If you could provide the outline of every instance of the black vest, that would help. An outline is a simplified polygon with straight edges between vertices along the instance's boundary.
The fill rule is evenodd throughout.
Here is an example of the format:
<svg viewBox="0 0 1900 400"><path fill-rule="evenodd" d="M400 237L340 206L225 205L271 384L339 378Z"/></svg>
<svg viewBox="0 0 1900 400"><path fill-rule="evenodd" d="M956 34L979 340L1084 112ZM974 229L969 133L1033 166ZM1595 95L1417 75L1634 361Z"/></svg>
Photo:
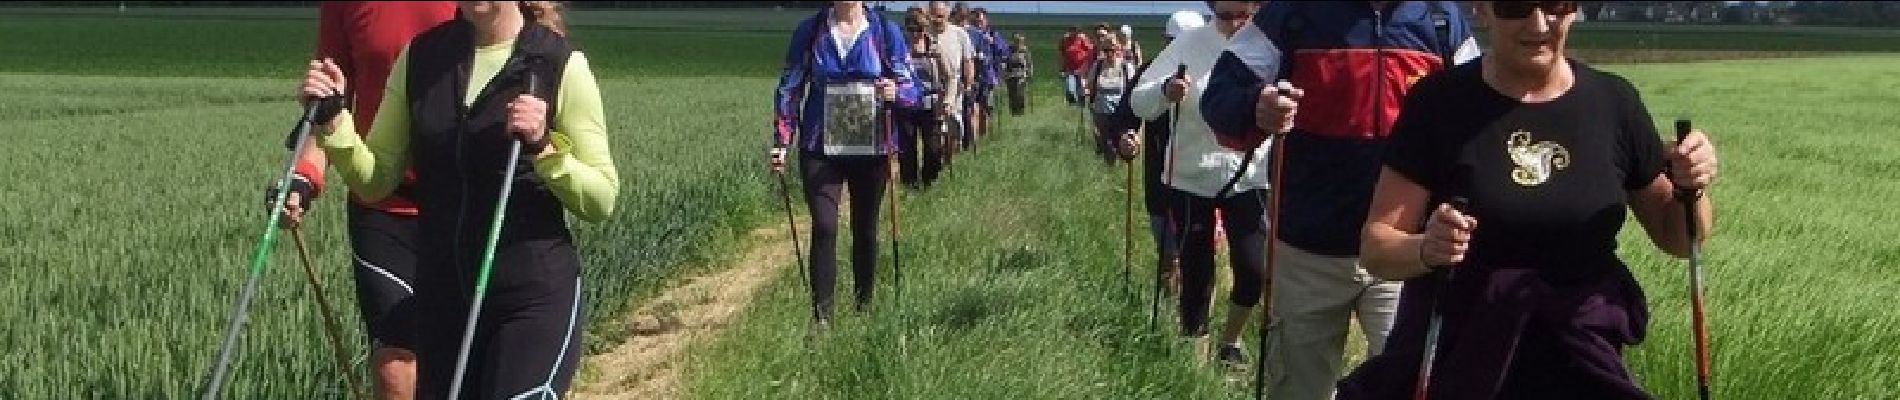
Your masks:
<svg viewBox="0 0 1900 400"><path fill-rule="evenodd" d="M406 94L411 117L409 159L418 179L415 198L420 210L421 249L425 263L448 262L458 268L472 269L478 265L498 200L506 162L511 157L518 161L496 258L498 272L509 270L510 260L533 260L542 258L534 254L551 248L534 242L571 243L561 203L535 174L531 154L507 154L513 136L506 133L507 104L528 89L527 79L532 75L537 89L534 95L549 102L549 127L556 112L557 89L571 50L562 36L532 22L522 28L508 61L468 107L463 105L464 92L470 85L474 46L474 26L460 17L418 34L409 45ZM557 247L572 251L571 245Z"/></svg>

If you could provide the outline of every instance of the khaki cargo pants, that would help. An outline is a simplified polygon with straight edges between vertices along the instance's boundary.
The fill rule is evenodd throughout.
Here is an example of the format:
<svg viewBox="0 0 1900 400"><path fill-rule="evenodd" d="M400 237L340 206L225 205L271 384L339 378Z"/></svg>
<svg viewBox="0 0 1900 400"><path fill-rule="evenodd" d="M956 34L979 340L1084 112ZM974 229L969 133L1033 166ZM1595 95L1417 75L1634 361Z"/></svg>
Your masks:
<svg viewBox="0 0 1900 400"><path fill-rule="evenodd" d="M1336 382L1343 372L1343 354L1350 321L1356 315L1368 343L1369 356L1381 350L1390 331L1396 312L1401 282L1384 282L1370 275L1360 266L1356 257L1331 257L1310 253L1283 243L1276 243L1271 305L1272 321L1268 332L1266 362L1268 391L1267 398L1275 400L1320 400L1332 398Z"/></svg>

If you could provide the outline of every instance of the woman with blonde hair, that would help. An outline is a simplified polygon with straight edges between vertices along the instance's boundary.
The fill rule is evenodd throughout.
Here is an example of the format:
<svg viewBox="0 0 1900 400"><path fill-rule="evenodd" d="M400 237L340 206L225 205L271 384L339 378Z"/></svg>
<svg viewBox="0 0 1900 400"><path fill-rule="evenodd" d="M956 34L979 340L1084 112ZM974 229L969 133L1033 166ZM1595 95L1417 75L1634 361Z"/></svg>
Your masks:
<svg viewBox="0 0 1900 400"><path fill-rule="evenodd" d="M601 96L584 55L569 47L555 2L470 1L458 3L459 17L419 33L396 59L368 137L361 136L348 111L333 103L319 107L317 142L356 196L372 201L391 195L407 167L418 177L411 194L420 212L416 295L418 306L418 398L514 398L563 394L571 381L581 355L582 294L579 259L564 214L599 222L612 213L620 181L609 153ZM306 102L342 95L349 78L330 58L311 61L302 89ZM492 266L493 279L477 285L477 276ZM471 321L472 342L463 348L464 326ZM472 299L485 299L480 308L472 307ZM507 182L513 191L498 191Z"/></svg>

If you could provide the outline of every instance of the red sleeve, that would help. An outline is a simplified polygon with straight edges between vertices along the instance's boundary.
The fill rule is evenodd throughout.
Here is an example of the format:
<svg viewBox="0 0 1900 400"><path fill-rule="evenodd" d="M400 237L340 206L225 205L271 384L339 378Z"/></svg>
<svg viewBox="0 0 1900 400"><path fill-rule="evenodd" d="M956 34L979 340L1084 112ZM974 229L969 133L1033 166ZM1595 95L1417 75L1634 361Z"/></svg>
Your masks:
<svg viewBox="0 0 1900 400"><path fill-rule="evenodd" d="M320 195L324 187L324 167L307 159L299 159L294 169L296 174L304 177L311 184L313 197Z"/></svg>
<svg viewBox="0 0 1900 400"><path fill-rule="evenodd" d="M354 75L351 69L353 64L349 34L346 22L349 16L349 9L345 8L347 2L320 1L319 12L318 40L315 58L332 58L339 67L343 69L346 76Z"/></svg>
<svg viewBox="0 0 1900 400"><path fill-rule="evenodd" d="M313 59L330 58L344 71L346 77L354 75L350 44L346 21L349 16L349 10L346 2L325 1L319 3L318 33L316 49ZM308 180L316 195L323 191L325 166L306 157L300 157L295 166L295 172Z"/></svg>

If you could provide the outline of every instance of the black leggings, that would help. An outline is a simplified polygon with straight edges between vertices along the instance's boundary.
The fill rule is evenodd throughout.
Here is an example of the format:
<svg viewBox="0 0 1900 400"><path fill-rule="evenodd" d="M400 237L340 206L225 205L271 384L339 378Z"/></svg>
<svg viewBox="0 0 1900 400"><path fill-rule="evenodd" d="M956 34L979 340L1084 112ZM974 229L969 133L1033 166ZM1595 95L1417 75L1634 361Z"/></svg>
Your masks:
<svg viewBox="0 0 1900 400"><path fill-rule="evenodd" d="M542 398L548 394L559 396L569 387L584 350L580 344L585 318L577 253L568 239L539 239L504 243L498 250L467 365L462 397L476 399ZM422 263L416 295L419 304L418 399L447 399L469 308L476 269L441 260Z"/></svg>
<svg viewBox="0 0 1900 400"><path fill-rule="evenodd" d="M851 259L856 306L862 309L869 306L872 297L878 247L879 207L889 175L886 156L829 157L817 152L802 152L799 161L806 201L812 219L810 261L815 318L828 319L832 311L837 264L838 208L843 199L841 192L848 187L850 196L851 216L850 226L852 238Z"/></svg>
<svg viewBox="0 0 1900 400"><path fill-rule="evenodd" d="M899 131L900 149L898 154L900 177L903 183L926 186L934 183L943 169L941 134L938 129L939 121L934 111L908 111L900 119Z"/></svg>
<svg viewBox="0 0 1900 400"><path fill-rule="evenodd" d="M363 206L352 201L348 205L348 232L353 254L352 271L356 287L357 301L367 333L377 347L387 347L414 351L415 347L416 317L413 283L416 275L419 241L418 218L413 216L401 216Z"/></svg>
<svg viewBox="0 0 1900 400"><path fill-rule="evenodd" d="M1109 165L1122 161L1119 150L1121 137L1128 131L1121 125L1114 114L1091 113L1092 122L1096 135L1096 151Z"/></svg>
<svg viewBox="0 0 1900 400"><path fill-rule="evenodd" d="M1177 204L1169 211L1185 217L1175 219L1186 223L1182 237L1181 265L1182 283L1179 308L1182 333L1189 336L1206 335L1213 287L1214 252L1213 231L1215 208L1220 210L1230 251L1233 285L1230 301L1236 307L1253 307L1261 301L1265 259L1264 255L1265 241L1264 190L1253 190L1234 194L1224 199L1214 200L1179 191L1173 191Z"/></svg>
<svg viewBox="0 0 1900 400"><path fill-rule="evenodd" d="M1015 78L1007 79L1007 90L1008 104L1011 115L1022 115L1026 107L1026 98L1027 94L1026 79Z"/></svg>

